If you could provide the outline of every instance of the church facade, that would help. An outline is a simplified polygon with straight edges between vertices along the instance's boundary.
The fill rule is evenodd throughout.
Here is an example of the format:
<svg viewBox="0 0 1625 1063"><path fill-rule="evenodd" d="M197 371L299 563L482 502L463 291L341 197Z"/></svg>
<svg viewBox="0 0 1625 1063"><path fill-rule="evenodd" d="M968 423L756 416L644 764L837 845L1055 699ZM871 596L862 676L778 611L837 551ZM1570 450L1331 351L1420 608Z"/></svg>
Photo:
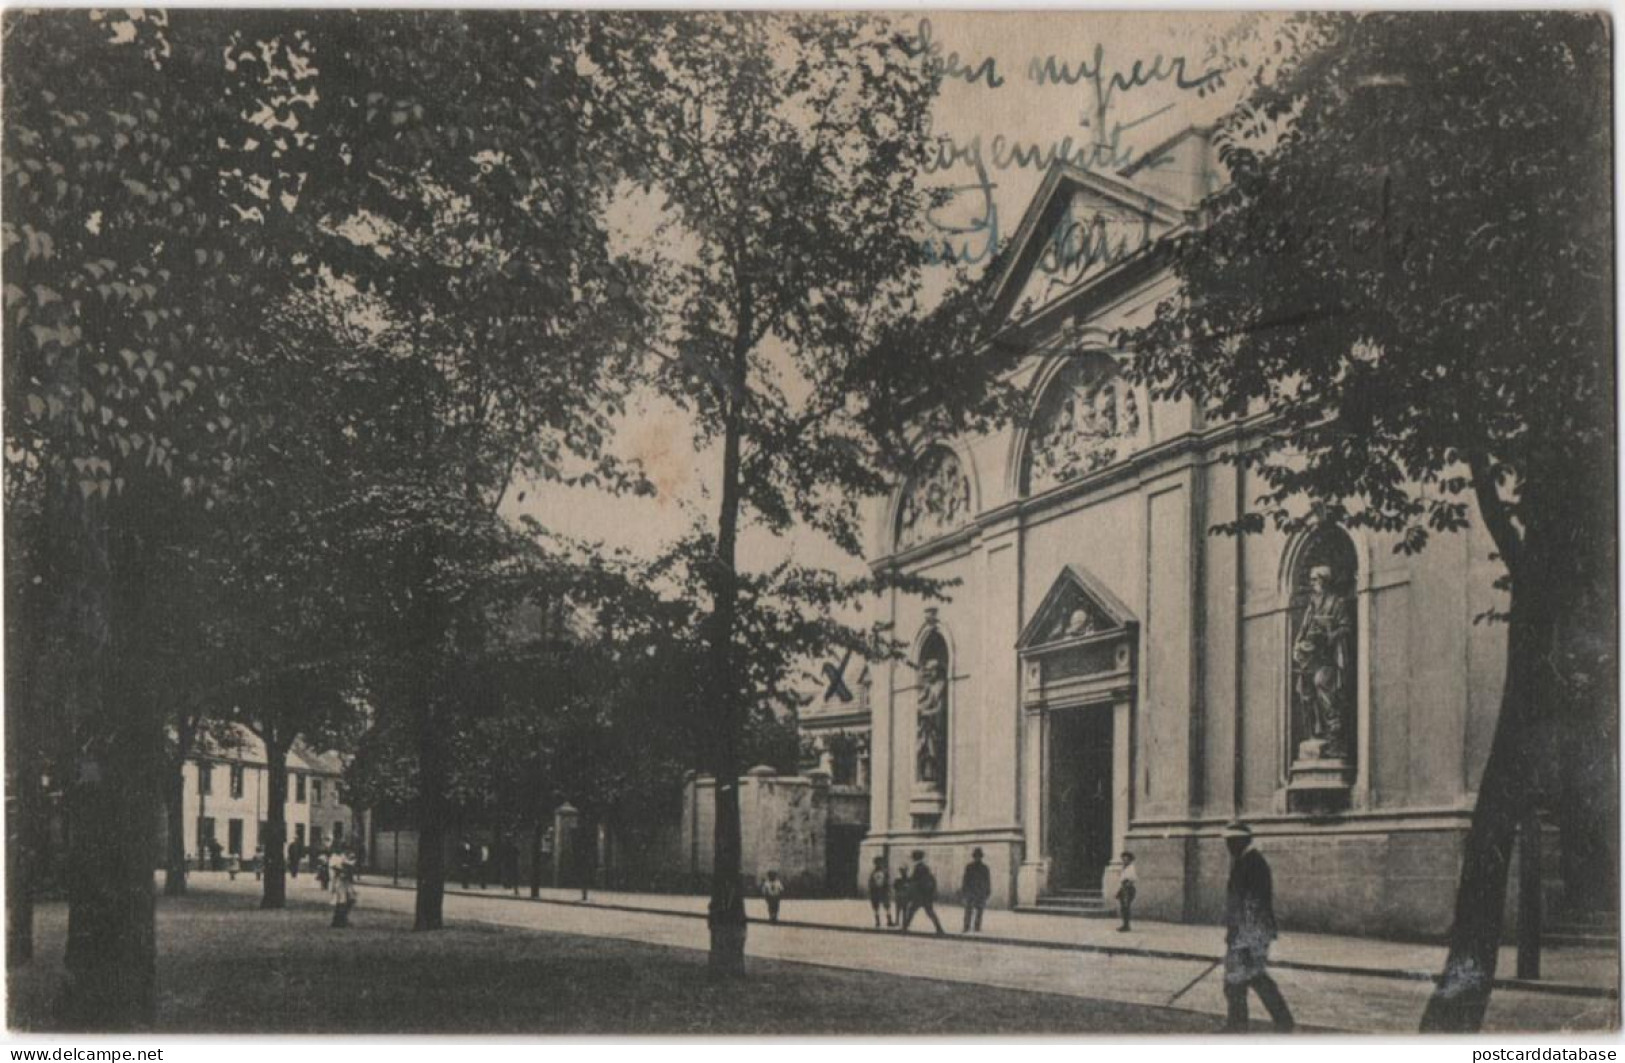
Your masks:
<svg viewBox="0 0 1625 1063"><path fill-rule="evenodd" d="M1020 423L984 437L920 440L914 472L874 514L870 564L955 581L946 602L892 594L879 611L909 648L906 659L875 666L870 678L871 808L860 868L879 855L894 869L921 848L948 887L977 847L994 870L994 905L1099 904L1113 895L1124 851L1136 854L1140 912L1151 919L1218 921L1229 864L1219 833L1226 820L1245 817L1274 868L1278 912L1284 927L1433 937L1448 929L1465 833L1499 708L1505 630L1473 619L1505 602L1491 586L1499 570L1481 527L1436 538L1421 555L1406 556L1385 536L1325 524L1302 536L1209 534L1213 525L1235 519L1263 489L1223 459L1247 442L1249 424L1211 423L1189 402L1160 402L1127 380L1114 338L1176 293L1158 239L1197 222L1193 208L1219 177L1207 136L1193 129L1111 177L1058 166L1044 180L1000 269L990 341L1022 352L1017 378L1032 406Z"/></svg>

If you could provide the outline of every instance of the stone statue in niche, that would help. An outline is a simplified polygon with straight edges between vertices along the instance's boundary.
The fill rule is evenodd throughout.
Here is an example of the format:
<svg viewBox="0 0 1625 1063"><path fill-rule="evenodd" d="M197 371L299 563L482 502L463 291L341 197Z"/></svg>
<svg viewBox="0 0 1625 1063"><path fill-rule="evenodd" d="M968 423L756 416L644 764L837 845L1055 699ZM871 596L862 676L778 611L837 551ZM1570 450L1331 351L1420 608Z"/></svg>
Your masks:
<svg viewBox="0 0 1625 1063"><path fill-rule="evenodd" d="M1028 490L1035 493L1106 466L1119 458L1122 441L1139 433L1139 416L1131 387L1117 377L1114 364L1106 356L1095 356L1069 365L1050 389L1050 396L1040 409L1034 427L1029 459Z"/></svg>
<svg viewBox="0 0 1625 1063"><path fill-rule="evenodd" d="M1352 597L1339 590L1339 582L1331 565L1315 564L1308 569L1309 593L1298 619L1291 651L1293 693L1297 718L1308 732L1297 748L1299 761L1348 759L1354 709L1355 677L1355 606Z"/></svg>
<svg viewBox="0 0 1625 1063"><path fill-rule="evenodd" d="M927 541L962 526L970 517L970 486L957 457L946 448L933 448L905 488L899 509L897 545L901 548Z"/></svg>
<svg viewBox="0 0 1625 1063"><path fill-rule="evenodd" d="M945 778L945 764L947 689L948 680L943 662L931 656L921 663L917 702L916 780L934 790L942 790Z"/></svg>

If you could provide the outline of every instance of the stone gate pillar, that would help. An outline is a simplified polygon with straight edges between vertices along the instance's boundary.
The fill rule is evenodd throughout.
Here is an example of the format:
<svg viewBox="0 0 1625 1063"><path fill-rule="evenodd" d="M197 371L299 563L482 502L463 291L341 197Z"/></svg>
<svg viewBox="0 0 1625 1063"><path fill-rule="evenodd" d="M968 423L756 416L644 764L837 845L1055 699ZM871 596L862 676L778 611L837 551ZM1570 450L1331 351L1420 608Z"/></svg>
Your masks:
<svg viewBox="0 0 1625 1063"><path fill-rule="evenodd" d="M553 825L553 884L555 888L563 887L569 884L565 878L572 869L569 865L570 855L575 851L576 833L580 825L580 812L567 802L555 810Z"/></svg>

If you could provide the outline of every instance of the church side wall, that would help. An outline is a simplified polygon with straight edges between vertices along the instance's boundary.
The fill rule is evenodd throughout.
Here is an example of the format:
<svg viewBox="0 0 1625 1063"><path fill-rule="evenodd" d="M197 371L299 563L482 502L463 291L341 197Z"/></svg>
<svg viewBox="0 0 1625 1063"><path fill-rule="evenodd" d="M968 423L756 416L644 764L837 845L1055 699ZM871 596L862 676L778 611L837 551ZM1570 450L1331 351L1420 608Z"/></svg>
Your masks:
<svg viewBox="0 0 1625 1063"><path fill-rule="evenodd" d="M1505 601L1491 586L1499 570L1483 528L1436 537L1416 558L1395 552L1393 538L1355 530L1359 668L1358 763L1343 811L1310 811L1289 796L1290 557L1296 543L1273 529L1241 537L1208 534L1264 494L1263 484L1220 460L1238 442L1232 431L1209 428L1188 403L1150 402L1142 393L1135 465L1094 475L1092 484L1027 501L1020 496L1025 427L954 445L974 482L974 521L935 547L901 559L907 570L959 582L945 603L894 595L883 610L905 644L919 637L932 609L953 650L948 790L935 831L915 828L914 669L898 661L876 669L874 730L877 768L862 871L883 855L894 873L912 848L925 848L949 898L971 847L982 846L994 871L995 904L1013 904L1016 873L1042 843L1033 824L1043 816L1041 715L1023 713L1016 639L1066 565L1089 572L1136 614L1140 624L1128 773L1131 812L1126 843L1138 854L1141 911L1152 919L1215 920L1221 917L1228 864L1218 831L1233 816L1249 819L1276 871L1281 919L1286 927L1435 938L1448 928L1463 837L1499 709L1506 631L1473 619ZM1136 321L1167 290L1156 284L1073 328L1084 339L1041 344L1021 377L1037 399L1059 352ZM895 510L885 506L875 519L876 556L890 555Z"/></svg>

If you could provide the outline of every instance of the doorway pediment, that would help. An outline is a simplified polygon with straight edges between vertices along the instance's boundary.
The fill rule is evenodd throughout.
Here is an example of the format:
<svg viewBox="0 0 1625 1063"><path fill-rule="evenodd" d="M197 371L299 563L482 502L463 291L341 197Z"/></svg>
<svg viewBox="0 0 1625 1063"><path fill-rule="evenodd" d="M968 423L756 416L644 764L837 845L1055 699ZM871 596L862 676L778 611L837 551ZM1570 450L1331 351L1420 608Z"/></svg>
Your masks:
<svg viewBox="0 0 1625 1063"><path fill-rule="evenodd" d="M1083 640L1095 641L1113 634L1124 634L1137 625L1137 619L1121 601L1093 576L1072 566L1065 566L1020 635L1016 648L1024 655L1073 644Z"/></svg>
<svg viewBox="0 0 1625 1063"><path fill-rule="evenodd" d="M1022 660L1023 701L1029 711L1114 702L1131 697L1138 619L1104 585L1084 571L1068 566L1063 570L1021 634L1017 648Z"/></svg>

